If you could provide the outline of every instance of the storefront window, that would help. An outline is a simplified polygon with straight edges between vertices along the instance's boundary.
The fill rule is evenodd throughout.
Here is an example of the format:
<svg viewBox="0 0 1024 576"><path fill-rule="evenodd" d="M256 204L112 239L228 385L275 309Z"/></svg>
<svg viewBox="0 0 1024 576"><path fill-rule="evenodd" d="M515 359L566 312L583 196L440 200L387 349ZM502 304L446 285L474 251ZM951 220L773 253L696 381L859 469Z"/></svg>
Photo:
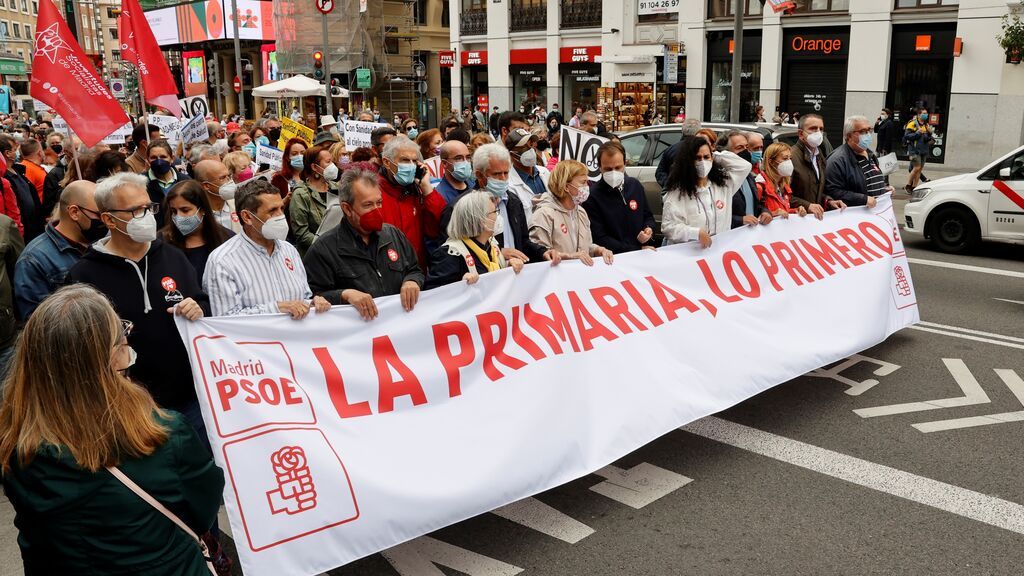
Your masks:
<svg viewBox="0 0 1024 576"><path fill-rule="evenodd" d="M574 112L577 107L587 110L595 107L598 101L598 89L600 85L600 64L577 64L575 65L565 65L561 66L562 82L564 88L563 107L566 112Z"/></svg>
<svg viewBox="0 0 1024 576"><path fill-rule="evenodd" d="M463 107L475 108L481 95L486 96L488 89L488 77L486 67L463 67L462 72L463 77L462 88L462 103Z"/></svg>
<svg viewBox="0 0 1024 576"><path fill-rule="evenodd" d="M798 4L793 13L831 12L843 12L848 11L850 0L812 0L802 4Z"/></svg>
<svg viewBox="0 0 1024 576"><path fill-rule="evenodd" d="M732 62L712 62L711 81L711 92L710 122L726 122L730 121L732 79ZM754 120L756 107L759 101L760 70L761 65L759 61L743 61L741 73L741 87L740 122L750 122Z"/></svg>
<svg viewBox="0 0 1024 576"><path fill-rule="evenodd" d="M732 17L734 13L735 0L709 0L708 9L709 18L719 18ZM762 14L763 8L760 0L744 0L745 4L745 9L744 16L758 16Z"/></svg>
<svg viewBox="0 0 1024 576"><path fill-rule="evenodd" d="M524 109L525 113L530 114L537 106L546 106L546 76L543 65L536 65L527 67L513 67L511 71L514 76L514 101L516 106Z"/></svg>
<svg viewBox="0 0 1024 576"><path fill-rule="evenodd" d="M647 125L653 115L652 104L654 100L654 83L631 82L629 83L617 83L616 88L617 115L615 128L620 131L629 131Z"/></svg>

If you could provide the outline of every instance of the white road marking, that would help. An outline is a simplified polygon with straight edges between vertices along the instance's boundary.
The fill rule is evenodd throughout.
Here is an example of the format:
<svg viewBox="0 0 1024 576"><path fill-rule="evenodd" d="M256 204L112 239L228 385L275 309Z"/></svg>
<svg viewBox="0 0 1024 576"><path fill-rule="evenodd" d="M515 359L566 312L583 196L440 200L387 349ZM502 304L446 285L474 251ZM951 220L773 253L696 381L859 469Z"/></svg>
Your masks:
<svg viewBox="0 0 1024 576"><path fill-rule="evenodd" d="M907 327L910 329L949 336L975 341L1024 350L1024 344L1012 342L1019 339L1013 337L994 335L1004 340L977 336L970 333L978 331L962 329L956 329L964 332L960 332L938 329L919 324Z"/></svg>
<svg viewBox="0 0 1024 576"><path fill-rule="evenodd" d="M390 563L401 576L446 576L435 564L445 566L471 576L512 576L521 573L523 569L435 539L428 536L423 536L381 552L382 556Z"/></svg>
<svg viewBox="0 0 1024 576"><path fill-rule="evenodd" d="M964 362L959 359L941 359L964 395L960 397L897 404L852 410L860 417L867 418L914 412L966 406L989 403L990 399Z"/></svg>
<svg viewBox="0 0 1024 576"><path fill-rule="evenodd" d="M662 497L692 482L690 478L648 463L641 463L627 471L610 465L593 473L607 479L589 489L635 509L640 509Z"/></svg>
<svg viewBox="0 0 1024 576"><path fill-rule="evenodd" d="M806 375L812 377L829 378L849 386L845 393L856 397L880 383L877 379L869 379L859 382L841 375L843 371L861 362L878 364L880 366L872 373L877 376L886 376L898 370L901 366L884 361L868 357L859 354L855 354L829 369L822 368L816 369Z"/></svg>
<svg viewBox="0 0 1024 576"><path fill-rule="evenodd" d="M1024 410L1019 411L930 422L913 424L914 428L926 433L1011 422L1024 421ZM1019 402L1024 406L1024 381L1015 371L1006 369L994 369L1000 378L1010 389Z"/></svg>
<svg viewBox="0 0 1024 576"><path fill-rule="evenodd" d="M1004 335L961 327L922 321L918 325L932 328L955 331L970 334L989 337L1009 341L1020 343L1024 343L1024 338Z"/></svg>
<svg viewBox="0 0 1024 576"><path fill-rule="evenodd" d="M534 498L530 497L499 508L492 511L493 514L570 544L574 544L595 532L592 528Z"/></svg>
<svg viewBox="0 0 1024 576"><path fill-rule="evenodd" d="M895 496L1020 534L1024 534L1024 506L967 489L787 438L714 417L708 417L684 426L681 430L722 443L874 490Z"/></svg>
<svg viewBox="0 0 1024 576"><path fill-rule="evenodd" d="M908 262L914 264L959 270L1018 278L1024 278L1024 272L974 266L941 261L928 260L916 258L908 258Z"/></svg>
<svg viewBox="0 0 1024 576"><path fill-rule="evenodd" d="M1000 298L992 298L995 300L1004 302L1009 303L1024 305L1024 301L1013 300Z"/></svg>

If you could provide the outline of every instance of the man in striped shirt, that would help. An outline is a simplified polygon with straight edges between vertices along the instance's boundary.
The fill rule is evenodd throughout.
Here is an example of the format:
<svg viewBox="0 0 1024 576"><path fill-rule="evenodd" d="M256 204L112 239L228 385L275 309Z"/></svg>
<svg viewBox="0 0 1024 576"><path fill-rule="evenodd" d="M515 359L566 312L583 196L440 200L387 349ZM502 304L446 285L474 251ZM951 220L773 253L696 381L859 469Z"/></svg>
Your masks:
<svg viewBox="0 0 1024 576"><path fill-rule="evenodd" d="M864 116L850 116L844 124L843 134L845 142L830 155L826 163L825 194L830 198L843 201L846 205L875 207L876 196L893 192L892 187L887 186L880 170L877 157L870 148L873 143L872 125Z"/></svg>
<svg viewBox="0 0 1024 576"><path fill-rule="evenodd" d="M295 248L285 240L289 229L283 211L283 201L276 187L261 179L254 179L239 187L235 200L237 215L242 225L242 233L231 238L211 253L204 278L204 288L210 298L213 316L288 313L296 320L304 318L312 308L319 313L330 310L330 304L320 296L313 297L300 256Z"/></svg>

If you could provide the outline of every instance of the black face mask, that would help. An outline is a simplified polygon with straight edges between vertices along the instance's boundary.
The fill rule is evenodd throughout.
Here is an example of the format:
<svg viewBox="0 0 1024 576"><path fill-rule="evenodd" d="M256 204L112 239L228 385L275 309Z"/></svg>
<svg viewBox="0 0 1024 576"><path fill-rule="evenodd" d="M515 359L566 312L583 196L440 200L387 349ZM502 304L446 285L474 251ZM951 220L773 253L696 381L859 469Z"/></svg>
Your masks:
<svg viewBox="0 0 1024 576"><path fill-rule="evenodd" d="M61 154L63 150L63 146L60 144L55 144L50 147L50 149L56 154Z"/></svg>
<svg viewBox="0 0 1024 576"><path fill-rule="evenodd" d="M550 145L548 141L544 140L539 140L537 143L537 150L542 151L544 151L550 148Z"/></svg>
<svg viewBox="0 0 1024 576"><path fill-rule="evenodd" d="M82 214L88 218L90 222L90 227L84 230L76 220L76 223L88 244L92 244L106 236L108 232L108 228L100 219L90 217L83 210Z"/></svg>
<svg viewBox="0 0 1024 576"><path fill-rule="evenodd" d="M739 157L745 160L749 163L753 164L752 156L748 150L743 150L737 154Z"/></svg>
<svg viewBox="0 0 1024 576"><path fill-rule="evenodd" d="M271 128L268 133L268 140L275 141L279 140L281 133L281 128Z"/></svg>

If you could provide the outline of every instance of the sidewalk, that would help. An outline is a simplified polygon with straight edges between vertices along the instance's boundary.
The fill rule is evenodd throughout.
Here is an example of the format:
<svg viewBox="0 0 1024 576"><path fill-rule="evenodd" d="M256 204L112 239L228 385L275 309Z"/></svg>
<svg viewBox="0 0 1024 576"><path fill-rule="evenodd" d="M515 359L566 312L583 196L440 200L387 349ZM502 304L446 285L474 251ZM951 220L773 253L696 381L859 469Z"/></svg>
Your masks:
<svg viewBox="0 0 1024 576"><path fill-rule="evenodd" d="M896 191L894 197L909 197L903 187L908 183L909 177L908 167L909 163L904 161L900 161L896 171L889 176L889 181ZM965 173L967 170L955 170L946 168L944 165L936 164L926 164L924 171L924 175L930 180L937 180L949 176Z"/></svg>

